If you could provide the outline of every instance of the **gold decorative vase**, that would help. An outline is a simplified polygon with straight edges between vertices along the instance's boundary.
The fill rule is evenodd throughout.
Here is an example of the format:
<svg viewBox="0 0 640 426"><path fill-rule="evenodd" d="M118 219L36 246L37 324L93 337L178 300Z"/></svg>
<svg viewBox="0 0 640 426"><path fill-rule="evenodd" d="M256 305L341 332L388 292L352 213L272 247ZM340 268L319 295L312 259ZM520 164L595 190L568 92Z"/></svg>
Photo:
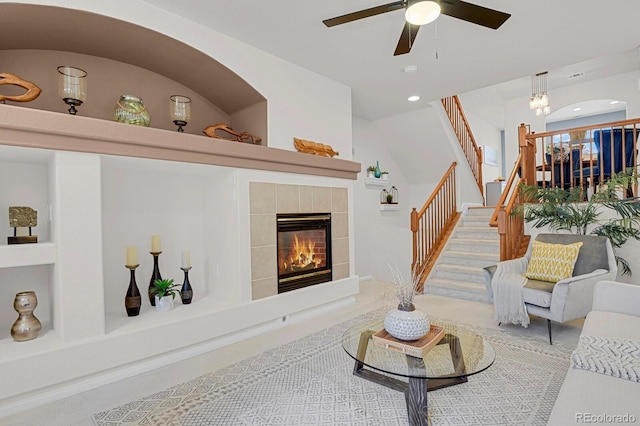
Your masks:
<svg viewBox="0 0 640 426"><path fill-rule="evenodd" d="M18 312L19 316L11 328L11 335L14 340L20 342L35 339L42 327L40 321L34 316L33 312L37 306L37 298L34 291L26 291L17 293L14 300L14 309Z"/></svg>

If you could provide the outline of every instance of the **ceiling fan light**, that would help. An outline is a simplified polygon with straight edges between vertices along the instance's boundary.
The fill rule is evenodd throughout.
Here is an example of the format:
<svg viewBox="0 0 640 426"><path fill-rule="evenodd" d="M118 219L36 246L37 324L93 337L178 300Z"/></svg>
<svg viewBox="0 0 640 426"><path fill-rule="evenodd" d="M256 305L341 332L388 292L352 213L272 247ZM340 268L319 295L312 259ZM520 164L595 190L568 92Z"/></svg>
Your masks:
<svg viewBox="0 0 640 426"><path fill-rule="evenodd" d="M440 8L439 4L433 1L418 1L409 5L405 13L405 17L408 22L414 25L425 25L435 20L440 14Z"/></svg>

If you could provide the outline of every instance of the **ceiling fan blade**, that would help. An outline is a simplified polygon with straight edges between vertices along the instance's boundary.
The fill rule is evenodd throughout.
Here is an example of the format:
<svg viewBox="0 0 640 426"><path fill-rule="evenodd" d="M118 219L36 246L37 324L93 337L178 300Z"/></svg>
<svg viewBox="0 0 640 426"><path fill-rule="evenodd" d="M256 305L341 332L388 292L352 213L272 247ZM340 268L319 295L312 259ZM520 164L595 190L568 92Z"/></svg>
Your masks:
<svg viewBox="0 0 640 426"><path fill-rule="evenodd" d="M402 55L409 53L413 45L418 31L421 26L408 23L410 22L406 22L402 32L395 51L394 56Z"/></svg>
<svg viewBox="0 0 640 426"><path fill-rule="evenodd" d="M479 25L493 29L497 29L512 15L499 11L483 7L460 0L440 0L441 13L446 15Z"/></svg>
<svg viewBox="0 0 640 426"><path fill-rule="evenodd" d="M369 17L401 9L405 7L402 1L397 1L395 2L363 10L328 19L322 21L328 27L342 24Z"/></svg>

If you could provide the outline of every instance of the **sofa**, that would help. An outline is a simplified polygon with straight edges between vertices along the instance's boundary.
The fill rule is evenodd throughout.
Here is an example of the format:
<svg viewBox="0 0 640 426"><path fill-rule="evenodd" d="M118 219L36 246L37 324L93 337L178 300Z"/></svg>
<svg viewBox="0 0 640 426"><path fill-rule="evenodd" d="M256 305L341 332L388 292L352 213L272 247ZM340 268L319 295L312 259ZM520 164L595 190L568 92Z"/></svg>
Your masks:
<svg viewBox="0 0 640 426"><path fill-rule="evenodd" d="M578 368L571 366L568 371L548 421L548 425L563 425L592 423L597 424L640 424L640 383ZM600 281L595 285L592 310L586 317L581 336L592 336L640 340L640 286L612 281ZM635 360L639 361L636 353Z"/></svg>

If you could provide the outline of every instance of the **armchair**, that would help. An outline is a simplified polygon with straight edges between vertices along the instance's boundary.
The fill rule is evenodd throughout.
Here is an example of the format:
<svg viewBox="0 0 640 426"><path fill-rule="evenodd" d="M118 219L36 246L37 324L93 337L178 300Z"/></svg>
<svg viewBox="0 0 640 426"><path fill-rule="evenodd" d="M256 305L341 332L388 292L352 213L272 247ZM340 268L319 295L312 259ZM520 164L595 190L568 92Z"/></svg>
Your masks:
<svg viewBox="0 0 640 426"><path fill-rule="evenodd" d="M525 319L522 326L528 325L528 315L535 315L547 319L549 338L549 343L552 344L551 321L564 322L584 317L592 310L594 289L597 282L604 280L615 280L617 273L617 265L610 241L605 237L589 235L561 234L538 234L531 242L524 257L507 261L485 268L487 293L493 299L497 320L502 321L498 313L498 301L492 296L503 290L495 287L506 284L504 279L522 283L521 298L525 311ZM583 242L574 266L572 276L556 282L542 281L526 278L525 274L532 254L533 241L565 245L579 242Z"/></svg>

